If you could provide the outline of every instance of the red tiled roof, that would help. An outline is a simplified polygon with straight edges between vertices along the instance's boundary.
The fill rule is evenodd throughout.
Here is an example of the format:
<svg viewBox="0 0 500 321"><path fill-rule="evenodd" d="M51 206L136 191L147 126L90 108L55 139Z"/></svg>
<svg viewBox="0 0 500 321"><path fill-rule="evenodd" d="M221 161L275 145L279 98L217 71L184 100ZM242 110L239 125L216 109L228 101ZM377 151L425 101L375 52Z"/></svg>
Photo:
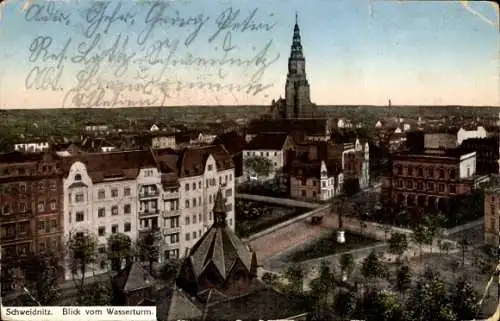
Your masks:
<svg viewBox="0 0 500 321"><path fill-rule="evenodd" d="M212 155L216 161L217 170L221 171L234 168L234 164L230 155L224 147L220 145L210 145L206 146L187 148L181 151L179 156L180 162L178 166L179 172L179 177L201 176L205 169L205 164L209 156Z"/></svg>
<svg viewBox="0 0 500 321"><path fill-rule="evenodd" d="M281 150L284 146L286 139L290 136L285 132L265 132L258 134L249 142L245 148L245 150Z"/></svg>

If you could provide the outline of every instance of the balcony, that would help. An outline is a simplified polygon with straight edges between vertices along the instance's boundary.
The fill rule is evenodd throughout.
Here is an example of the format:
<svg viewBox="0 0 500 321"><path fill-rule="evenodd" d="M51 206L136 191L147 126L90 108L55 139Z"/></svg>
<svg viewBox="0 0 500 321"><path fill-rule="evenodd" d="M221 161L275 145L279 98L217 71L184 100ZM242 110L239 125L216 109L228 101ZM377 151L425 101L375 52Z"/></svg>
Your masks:
<svg viewBox="0 0 500 321"><path fill-rule="evenodd" d="M173 243L167 243L167 242L163 245L162 249L165 251L166 250L173 250L178 249L180 248L180 244L179 242L177 243L171 244Z"/></svg>
<svg viewBox="0 0 500 321"><path fill-rule="evenodd" d="M177 199L180 197L180 193L178 191L176 192L164 192L162 193L162 197L164 200Z"/></svg>
<svg viewBox="0 0 500 321"><path fill-rule="evenodd" d="M178 216L180 215L180 210L176 210L172 211L168 210L170 211L162 211L162 214L163 218L166 218Z"/></svg>
<svg viewBox="0 0 500 321"><path fill-rule="evenodd" d="M163 235L165 236L171 234L180 233L181 229L181 227L177 227L171 228L173 227L168 227L163 229Z"/></svg>
<svg viewBox="0 0 500 321"><path fill-rule="evenodd" d="M150 216L155 216L159 215L160 211L157 209L147 209L145 210L139 210L138 213L139 217Z"/></svg>
<svg viewBox="0 0 500 321"><path fill-rule="evenodd" d="M161 193L157 190L153 191L142 191L139 193L139 197L140 199L157 198L160 194Z"/></svg>

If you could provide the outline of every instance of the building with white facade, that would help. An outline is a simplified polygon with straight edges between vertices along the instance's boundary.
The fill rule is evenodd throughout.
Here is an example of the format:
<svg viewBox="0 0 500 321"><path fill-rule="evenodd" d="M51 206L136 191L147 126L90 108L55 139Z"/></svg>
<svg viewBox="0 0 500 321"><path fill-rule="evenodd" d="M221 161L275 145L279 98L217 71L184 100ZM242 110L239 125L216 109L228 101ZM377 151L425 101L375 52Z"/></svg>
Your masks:
<svg viewBox="0 0 500 321"><path fill-rule="evenodd" d="M49 143L47 142L24 142L22 143L18 143L14 144L14 149L15 151L24 152L36 153L45 151L49 149Z"/></svg>
<svg viewBox="0 0 500 321"><path fill-rule="evenodd" d="M148 218L150 225L153 215L143 215L146 207L140 207L143 203L144 199L140 193L147 186L156 184L154 179L150 179L149 175L155 175L159 178L155 160L149 151L132 151L128 152L87 154L65 159L67 163L67 173L63 179L64 219L63 238L67 239L75 233L89 233L97 238L100 258L96 265L89 268L87 275L106 272L108 268L105 258L107 239L111 234L122 233L129 236L134 243L137 239L140 228ZM67 268L65 275L66 280L72 278L71 269ZM158 216L159 210L154 215Z"/></svg>
<svg viewBox="0 0 500 321"><path fill-rule="evenodd" d="M246 166L248 160L255 157L263 157L269 160L273 165L273 169L267 177L259 177L259 179L267 180L275 177L282 170L286 163L286 155L287 151L294 150L295 144L291 136L286 133L262 133L255 136L245 147L243 151L243 175L248 179L251 177L258 175L253 168Z"/></svg>

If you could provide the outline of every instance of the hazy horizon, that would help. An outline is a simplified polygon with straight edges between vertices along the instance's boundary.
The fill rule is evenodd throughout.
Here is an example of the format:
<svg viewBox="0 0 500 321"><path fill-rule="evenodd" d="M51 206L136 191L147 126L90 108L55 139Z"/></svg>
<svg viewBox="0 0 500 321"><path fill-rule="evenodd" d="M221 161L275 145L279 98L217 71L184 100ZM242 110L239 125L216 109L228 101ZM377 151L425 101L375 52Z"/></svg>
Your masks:
<svg viewBox="0 0 500 321"><path fill-rule="evenodd" d="M159 107L208 106L269 106L272 100L283 96L295 15L297 11L306 62L306 70L311 89L311 100L319 106L387 106L389 98L393 107L402 106L438 107L455 106L500 107L500 83L498 9L493 2L424 1L315 0L314 5L297 0L283 1L232 2L228 1L210 2L204 0L169 3L164 12L171 24L180 23L180 17L194 21L203 17L206 23L192 42L186 42L195 30L195 25L181 28L164 25L153 30L148 41L144 40L145 22L152 14L146 4L109 2L103 13L110 16L117 10L125 21L127 12L134 12L137 22L115 22L106 31L106 20L94 20L85 9L91 2L66 1L56 3L53 10L67 13L71 22L67 26L60 22L34 22L37 7L27 7L25 1L11 1L3 5L0 15L0 57L2 64L0 75L0 109L60 108L65 98L81 79L81 70L90 68L94 62L90 56L84 62L72 59L82 50L97 42L93 55L98 55L116 43L120 49L112 62L103 58L99 66L99 88L131 87L137 83L137 75L130 72L146 67L135 61L122 76L115 77L119 56L147 52L159 39L165 44L180 41L174 52L180 57L197 57L216 60L225 46L233 46L231 59L251 59L259 52L265 51L265 58L251 60L247 67L212 67L185 65L181 59L160 74L172 80L169 87L175 87L177 83L217 81L221 83L245 86L264 64L268 64L258 78L259 83L268 88L255 94L236 90L183 89L178 91L158 87L146 96L126 91L118 101L123 103L163 97ZM231 30L228 42L227 29L217 34L217 26L230 15L239 23L250 17L258 31ZM36 80L32 77L34 68L54 68L50 78L59 80L46 83L48 90L25 89L25 82L36 88ZM52 37L47 56L56 56L68 45L64 59L53 59L35 55L35 37ZM85 36L92 23L101 38ZM64 103L68 109L75 100L75 93ZM79 92L88 95L93 87L81 87ZM165 60L170 52L165 50L157 58ZM43 7L38 17L46 15ZM136 41L141 36L145 46ZM155 68L153 75L161 73Z"/></svg>

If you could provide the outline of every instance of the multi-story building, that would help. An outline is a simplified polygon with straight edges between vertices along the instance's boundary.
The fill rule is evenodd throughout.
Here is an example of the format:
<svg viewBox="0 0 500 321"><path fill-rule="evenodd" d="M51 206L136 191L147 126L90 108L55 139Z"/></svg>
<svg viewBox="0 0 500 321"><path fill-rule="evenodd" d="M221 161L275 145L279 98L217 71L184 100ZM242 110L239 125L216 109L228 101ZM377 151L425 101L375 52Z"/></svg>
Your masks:
<svg viewBox="0 0 500 321"><path fill-rule="evenodd" d="M243 175L248 178L254 176L259 173L254 173L255 169L249 168L245 165L248 159L255 157L263 157L269 160L273 165L273 169L269 175L263 179L265 180L273 178L283 170L283 168L286 164L287 158L286 156L288 152L295 149L295 143L291 135L283 133L268 132L270 133L261 133L254 137L245 147L243 151Z"/></svg>
<svg viewBox="0 0 500 321"><path fill-rule="evenodd" d="M474 177L476 173L476 153L455 149L450 150L426 150L420 153L406 152L401 152L392 156L392 171L384 179L382 187L382 199L387 205L409 207L426 207L438 209L444 211L448 209L450 199L456 196L470 192L474 186Z"/></svg>
<svg viewBox="0 0 500 321"><path fill-rule="evenodd" d="M332 162L328 164L324 161L313 160L311 161L304 161L296 160L291 164L289 173L290 179L290 197L308 201L319 202L328 200L338 195L342 191L343 179L343 174L339 164Z"/></svg>
<svg viewBox="0 0 500 321"><path fill-rule="evenodd" d="M500 157L499 149L500 143L498 134L484 138L473 138L467 139L463 141L460 147L465 150L473 151L477 151L477 174L499 174L499 165L498 161Z"/></svg>
<svg viewBox="0 0 500 321"><path fill-rule="evenodd" d="M496 183L489 187L484 190L484 233L484 239L485 243L497 247L500 243L500 238L499 240L500 232L500 185Z"/></svg>
<svg viewBox="0 0 500 321"><path fill-rule="evenodd" d="M182 212L180 218L179 224L181 227L180 244L179 248L181 256L185 256L196 242L213 223L213 214L212 210L217 191L222 188L224 191L227 202L227 221L228 227L234 230L235 226L235 205L234 201L235 195L234 165L230 155L221 145L213 145L202 147L185 149L180 152L178 172L180 193L179 198L179 205Z"/></svg>
<svg viewBox="0 0 500 321"><path fill-rule="evenodd" d="M63 180L64 188L64 237L68 238L72 233L83 233L87 232L97 236L99 245L99 253L103 256L100 262L89 270L88 274L101 273L107 270L107 265L104 259L105 249L108 236L115 233L122 233L128 235L134 242L138 237L138 232L159 227L158 220L159 215L160 179L154 157L149 151L132 151L128 152L89 154L82 155L75 158L66 159L68 166ZM68 270L65 277L70 279L71 275Z"/></svg>
<svg viewBox="0 0 500 321"><path fill-rule="evenodd" d="M9 262L15 265L31 252L43 252L49 250L57 255L61 255L62 213L62 180L62 176L57 157L48 153L25 154L17 152L0 155L0 201L1 205L0 212L2 256L3 263ZM2 269L2 286L8 286L9 276L4 273L10 272L6 269Z"/></svg>

